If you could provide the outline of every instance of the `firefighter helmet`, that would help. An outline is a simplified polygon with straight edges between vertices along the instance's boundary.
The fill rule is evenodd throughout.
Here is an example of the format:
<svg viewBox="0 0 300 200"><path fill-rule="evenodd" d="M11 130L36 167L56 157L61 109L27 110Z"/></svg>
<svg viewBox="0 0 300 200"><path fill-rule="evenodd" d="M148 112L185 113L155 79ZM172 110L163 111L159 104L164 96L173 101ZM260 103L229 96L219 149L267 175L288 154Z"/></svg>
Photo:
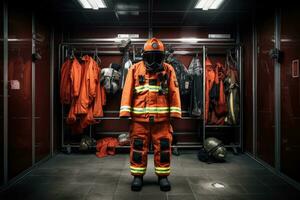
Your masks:
<svg viewBox="0 0 300 200"><path fill-rule="evenodd" d="M94 139L87 136L83 136L82 140L81 138L80 146L79 150L84 151L86 151L91 150L96 143L96 141Z"/></svg>
<svg viewBox="0 0 300 200"><path fill-rule="evenodd" d="M226 153L226 149L220 140L217 139L213 137L209 137L211 138L207 138L204 143L204 148L208 154L212 156L217 160L221 160L221 161L225 159Z"/></svg>
<svg viewBox="0 0 300 200"><path fill-rule="evenodd" d="M150 38L152 39L147 40L144 46L143 60L146 66L148 71L153 72L157 72L162 70L162 63L164 59L165 55L164 54L164 47L163 43L159 40L155 38Z"/></svg>

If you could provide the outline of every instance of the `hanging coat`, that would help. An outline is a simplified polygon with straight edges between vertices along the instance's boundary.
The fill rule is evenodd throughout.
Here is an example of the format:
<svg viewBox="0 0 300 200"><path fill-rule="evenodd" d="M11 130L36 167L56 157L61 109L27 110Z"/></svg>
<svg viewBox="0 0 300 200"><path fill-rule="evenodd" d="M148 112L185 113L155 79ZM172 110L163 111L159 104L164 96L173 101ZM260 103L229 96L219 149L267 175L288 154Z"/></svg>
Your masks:
<svg viewBox="0 0 300 200"><path fill-rule="evenodd" d="M235 125L239 123L239 119L240 103L239 88L238 77L238 73L237 69L233 67L229 67L227 74L227 76L225 79L225 87L227 103L228 111L229 111L227 116L225 119L225 123L231 125Z"/></svg>
<svg viewBox="0 0 300 200"><path fill-rule="evenodd" d="M97 84L99 81L99 68L96 62L91 57L86 55L82 57L82 62L83 60L82 66L81 64L83 70L81 84L79 96L76 101L75 106L75 114L87 114L89 105L90 105L96 96L96 92Z"/></svg>
<svg viewBox="0 0 300 200"><path fill-rule="evenodd" d="M193 58L189 66L188 71L190 75L192 78L192 82L191 86L192 90L191 95L191 106L190 111L191 115L196 116L201 116L203 104L203 70L202 66L198 57L194 57L196 58Z"/></svg>
<svg viewBox="0 0 300 200"><path fill-rule="evenodd" d="M60 89L60 93L61 103L66 104L71 104L72 100L74 97L78 97L80 90L82 70L82 68L80 64L76 58L72 59L67 59L63 65L61 69L61 76Z"/></svg>
<svg viewBox="0 0 300 200"><path fill-rule="evenodd" d="M184 65L184 64L179 61L173 54L171 54L167 57L166 62L166 63L170 64L174 69L175 71L177 80L179 84L179 90L181 95L186 95L190 94L191 88L191 76L190 76L188 71Z"/></svg>

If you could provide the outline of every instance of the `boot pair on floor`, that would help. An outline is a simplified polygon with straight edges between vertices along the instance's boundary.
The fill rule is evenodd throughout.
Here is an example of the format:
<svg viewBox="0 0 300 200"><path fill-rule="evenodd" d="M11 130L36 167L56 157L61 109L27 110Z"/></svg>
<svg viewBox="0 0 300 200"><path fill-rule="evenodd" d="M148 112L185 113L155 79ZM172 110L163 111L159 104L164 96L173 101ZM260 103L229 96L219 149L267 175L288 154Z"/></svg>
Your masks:
<svg viewBox="0 0 300 200"><path fill-rule="evenodd" d="M131 185L131 190L134 191L140 191L142 189L143 183L143 177L141 176L134 176L134 178ZM169 181L168 181L167 177L158 177L158 182L160 186L160 190L163 191L169 191L171 190L171 186Z"/></svg>

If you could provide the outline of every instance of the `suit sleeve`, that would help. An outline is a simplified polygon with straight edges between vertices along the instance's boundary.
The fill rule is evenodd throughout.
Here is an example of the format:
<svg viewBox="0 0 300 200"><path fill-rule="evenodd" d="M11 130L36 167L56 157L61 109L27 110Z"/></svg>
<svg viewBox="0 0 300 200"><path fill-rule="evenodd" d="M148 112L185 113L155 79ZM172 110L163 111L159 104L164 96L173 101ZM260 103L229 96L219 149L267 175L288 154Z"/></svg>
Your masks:
<svg viewBox="0 0 300 200"><path fill-rule="evenodd" d="M81 75L82 71L81 73L82 68L79 62L75 59L74 60L72 63L71 72L70 72L72 83L73 96L75 97L79 96L81 83Z"/></svg>
<svg viewBox="0 0 300 200"><path fill-rule="evenodd" d="M169 95L170 113L170 117L173 118L181 118L181 105L179 89L178 83L174 69L172 68L170 71L169 88Z"/></svg>
<svg viewBox="0 0 300 200"><path fill-rule="evenodd" d="M129 68L126 78L122 94L121 104L120 109L120 117L129 117L131 116L132 106L131 108L132 103L134 87L134 73L133 75L134 66L133 66Z"/></svg>

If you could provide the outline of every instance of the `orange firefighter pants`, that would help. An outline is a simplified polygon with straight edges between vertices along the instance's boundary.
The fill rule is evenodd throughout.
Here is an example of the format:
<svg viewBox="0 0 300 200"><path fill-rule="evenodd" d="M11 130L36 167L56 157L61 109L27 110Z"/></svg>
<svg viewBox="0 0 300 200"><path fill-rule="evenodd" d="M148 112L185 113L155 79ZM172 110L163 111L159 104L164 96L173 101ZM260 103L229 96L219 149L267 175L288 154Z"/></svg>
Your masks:
<svg viewBox="0 0 300 200"><path fill-rule="evenodd" d="M147 157L150 141L152 141L154 148L154 159L155 173L159 176L168 176L170 173L171 144L172 142L172 127L169 121L165 122L154 123L138 122L132 122L130 130L131 149L130 150L130 168L132 176L142 176L145 174L147 166Z"/></svg>

